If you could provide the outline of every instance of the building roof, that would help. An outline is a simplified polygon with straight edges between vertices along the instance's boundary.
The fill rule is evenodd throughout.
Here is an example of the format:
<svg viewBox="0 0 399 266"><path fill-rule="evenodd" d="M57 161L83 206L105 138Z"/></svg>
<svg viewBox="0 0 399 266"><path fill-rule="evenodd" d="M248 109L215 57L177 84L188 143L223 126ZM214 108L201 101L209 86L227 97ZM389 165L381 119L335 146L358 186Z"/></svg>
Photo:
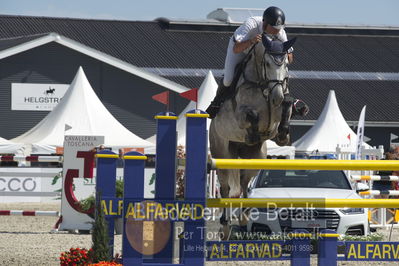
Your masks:
<svg viewBox="0 0 399 266"><path fill-rule="evenodd" d="M31 41L34 36L54 32L66 41L64 45L71 43L79 44L83 47L107 56L132 69L144 70L136 73L154 74L172 82L168 86L173 88L172 84L179 84L181 89L199 87L208 70L212 70L217 80L221 78L228 41L237 24L232 24L217 22L179 22L162 19L147 22L139 21L125 21L37 17L0 15L0 54L11 47L13 42L17 46L22 43ZM335 89L345 120L357 121L362 105L368 105L366 117L367 122L378 121L399 123L397 116L393 110L397 110L399 104L392 100L399 97L399 29L395 28L320 26L289 25L286 29L289 37L298 37L295 47L295 62L290 66L291 76L291 92L310 104L311 112L306 119L313 121L317 119L330 89ZM376 106L375 110L370 106Z"/></svg>
<svg viewBox="0 0 399 266"><path fill-rule="evenodd" d="M47 34L36 36L28 36L24 38L19 37L6 39L0 39L0 46L3 41L5 44L3 50L0 50L0 59L8 57L18 53L23 52L42 45L52 42L56 42L69 48L80 52L116 67L125 71L141 77L164 87L180 93L189 89L185 87L147 71L126 62L118 58L116 58L98 50L82 44L78 42L56 33ZM15 44L14 46L10 46L11 42Z"/></svg>
<svg viewBox="0 0 399 266"><path fill-rule="evenodd" d="M0 51L1 51L12 48L18 45L26 43L30 41L38 39L48 34L38 34L36 35L26 36L18 37L6 38L0 39Z"/></svg>

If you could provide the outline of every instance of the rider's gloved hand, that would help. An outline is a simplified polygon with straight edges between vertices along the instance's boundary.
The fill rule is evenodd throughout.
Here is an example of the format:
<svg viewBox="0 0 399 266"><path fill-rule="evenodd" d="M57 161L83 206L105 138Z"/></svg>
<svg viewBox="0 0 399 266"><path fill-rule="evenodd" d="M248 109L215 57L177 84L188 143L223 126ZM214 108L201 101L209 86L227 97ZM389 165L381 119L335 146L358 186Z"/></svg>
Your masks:
<svg viewBox="0 0 399 266"><path fill-rule="evenodd" d="M303 116L303 117L307 115L309 111L309 108L307 104L303 101L299 99L296 99L293 104L293 115L298 115Z"/></svg>

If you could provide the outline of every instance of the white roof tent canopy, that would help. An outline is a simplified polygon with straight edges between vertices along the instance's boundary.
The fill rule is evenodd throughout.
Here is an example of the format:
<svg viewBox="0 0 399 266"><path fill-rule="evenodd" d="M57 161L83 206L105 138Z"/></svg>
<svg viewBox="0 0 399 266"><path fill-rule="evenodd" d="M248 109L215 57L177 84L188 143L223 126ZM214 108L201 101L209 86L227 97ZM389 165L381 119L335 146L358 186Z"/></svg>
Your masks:
<svg viewBox="0 0 399 266"><path fill-rule="evenodd" d="M137 136L124 127L120 122L115 119L112 115L105 107L95 93L87 79L82 68L80 67L75 77L60 103L41 121L34 127L25 133L13 139L14 142L32 145L32 153L54 153L57 146L62 148L64 139L64 135L104 136L105 145L109 147L125 147L144 148L154 146L151 143Z"/></svg>
<svg viewBox="0 0 399 266"><path fill-rule="evenodd" d="M23 148L23 144L19 143L15 143L13 142L0 137L0 154L22 154L24 149Z"/></svg>
<svg viewBox="0 0 399 266"><path fill-rule="evenodd" d="M313 127L306 132L302 137L292 144L296 147L297 152L309 153L316 152L323 154L330 153L335 153L337 147L345 148L347 150L354 153L356 151L357 139L357 135L348 125L340 111L334 90L329 91L328 98L322 112ZM369 144L363 143L368 148L370 148Z"/></svg>

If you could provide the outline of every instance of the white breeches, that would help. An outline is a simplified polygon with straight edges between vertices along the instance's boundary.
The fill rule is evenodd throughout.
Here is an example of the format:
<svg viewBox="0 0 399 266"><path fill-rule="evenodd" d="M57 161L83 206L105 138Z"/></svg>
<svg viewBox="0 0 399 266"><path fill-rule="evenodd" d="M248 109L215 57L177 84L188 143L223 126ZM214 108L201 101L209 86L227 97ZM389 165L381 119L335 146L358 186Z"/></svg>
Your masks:
<svg viewBox="0 0 399 266"><path fill-rule="evenodd" d="M233 52L234 43L233 38L230 38L229 45L228 43L227 53L225 61L224 73L223 84L227 87L231 85L232 81L233 81L235 68L239 62L240 63L244 58L246 53L238 53L238 54Z"/></svg>

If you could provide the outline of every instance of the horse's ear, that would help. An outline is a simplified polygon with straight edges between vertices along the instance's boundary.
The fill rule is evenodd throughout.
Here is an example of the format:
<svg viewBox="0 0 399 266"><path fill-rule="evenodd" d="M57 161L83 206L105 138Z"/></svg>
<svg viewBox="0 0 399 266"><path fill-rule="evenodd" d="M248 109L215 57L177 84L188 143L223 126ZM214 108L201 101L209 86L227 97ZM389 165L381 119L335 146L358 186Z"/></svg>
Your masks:
<svg viewBox="0 0 399 266"><path fill-rule="evenodd" d="M271 42L273 42L267 38L266 34L262 34L262 40L263 46L264 46L266 50L270 50L271 46Z"/></svg>
<svg viewBox="0 0 399 266"><path fill-rule="evenodd" d="M283 51L286 52L293 46L296 41L297 38L295 37L283 43Z"/></svg>

